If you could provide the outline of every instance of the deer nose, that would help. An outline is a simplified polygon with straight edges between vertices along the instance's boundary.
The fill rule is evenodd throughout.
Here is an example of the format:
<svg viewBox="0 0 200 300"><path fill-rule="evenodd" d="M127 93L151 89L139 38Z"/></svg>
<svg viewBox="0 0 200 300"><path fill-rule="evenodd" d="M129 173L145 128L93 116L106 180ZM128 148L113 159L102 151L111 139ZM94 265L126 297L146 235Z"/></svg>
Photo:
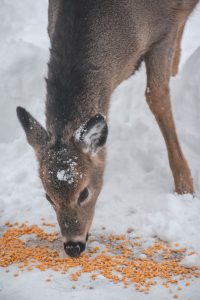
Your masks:
<svg viewBox="0 0 200 300"><path fill-rule="evenodd" d="M66 242L68 243L64 243L64 249L67 255L71 256L69 257L74 257L74 258L78 257L81 253L82 252L85 250L85 244L81 242Z"/></svg>

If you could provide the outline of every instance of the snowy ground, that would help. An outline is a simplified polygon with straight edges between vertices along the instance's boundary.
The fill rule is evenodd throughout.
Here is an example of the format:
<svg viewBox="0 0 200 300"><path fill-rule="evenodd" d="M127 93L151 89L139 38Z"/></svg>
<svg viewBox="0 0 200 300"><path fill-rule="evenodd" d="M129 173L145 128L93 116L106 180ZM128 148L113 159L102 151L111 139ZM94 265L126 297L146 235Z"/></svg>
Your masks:
<svg viewBox="0 0 200 300"><path fill-rule="evenodd" d="M196 193L196 199L189 196L178 196L173 193L173 183L167 160L167 155L163 139L157 125L144 100L145 78L145 71L144 66L138 74L122 84L113 95L110 117L110 132L108 144L108 161L104 187L98 202L92 229L93 233L101 234L102 226L106 227L107 232L124 233L128 227L133 227L137 233L147 238L155 236L171 242L178 242L199 253L192 260L193 265L200 265L200 142L200 5L191 17L187 25L183 41L183 53L181 63L181 71L178 77L171 81L174 114L181 143L192 170ZM24 134L16 118L15 109L17 105L24 106L44 124L45 77L49 43L46 32L47 20L47 0L21 0L17 1L5 0L1 2L0 19L0 93L1 97L0 104L0 183L0 226L7 221L23 221L27 220L31 223L41 224L41 218L45 217L48 222L56 223L56 219L53 211L43 196L43 191L37 175L37 164L32 149L27 145ZM45 282L46 274L38 271L23 274L15 280L11 274L0 269L0 300L7 300L29 300L43 299L47 297L52 300L77 299L172 299L172 295L159 286L153 288L149 295L136 293L133 286L125 290L119 285L113 285L100 277L93 285L94 289L89 289L90 283L87 277L81 278L76 291L71 288L72 284L64 277L57 274L53 283L49 285ZM194 281L190 287L184 288L180 294L182 299L200 300L200 286L199 281Z"/></svg>

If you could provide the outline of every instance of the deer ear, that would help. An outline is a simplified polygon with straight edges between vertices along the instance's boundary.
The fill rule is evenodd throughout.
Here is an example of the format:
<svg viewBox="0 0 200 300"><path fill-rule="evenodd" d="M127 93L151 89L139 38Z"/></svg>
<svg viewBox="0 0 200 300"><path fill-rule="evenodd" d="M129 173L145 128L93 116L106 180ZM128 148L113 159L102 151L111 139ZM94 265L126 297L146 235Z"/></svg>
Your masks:
<svg viewBox="0 0 200 300"><path fill-rule="evenodd" d="M34 148L40 147L47 143L48 137L46 130L42 127L38 121L32 117L32 115L23 108L21 107L17 107L17 115L20 122L26 134L27 139L30 145Z"/></svg>
<svg viewBox="0 0 200 300"><path fill-rule="evenodd" d="M75 133L75 141L84 153L91 153L89 154L94 155L99 152L98 151L102 149L106 142L108 133L108 127L104 117L100 114L97 114L92 118L80 127Z"/></svg>

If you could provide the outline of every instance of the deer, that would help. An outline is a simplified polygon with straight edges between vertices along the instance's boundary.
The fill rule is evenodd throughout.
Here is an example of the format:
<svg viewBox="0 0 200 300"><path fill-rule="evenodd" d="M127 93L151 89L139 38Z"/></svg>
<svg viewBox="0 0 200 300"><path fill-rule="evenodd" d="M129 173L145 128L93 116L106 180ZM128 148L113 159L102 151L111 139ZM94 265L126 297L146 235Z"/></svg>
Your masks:
<svg viewBox="0 0 200 300"><path fill-rule="evenodd" d="M191 172L178 140L171 106L169 82L171 76L175 76L178 71L181 49L181 41L187 19L197 5L198 0L156 0L150 1L130 0L49 0L48 17L48 32L50 40L50 56L46 81L46 129L28 111L21 107L17 107L17 116L25 132L28 142L34 149L39 165L39 173L47 199L55 210L62 237L65 253L71 257L78 257L85 249L94 215L96 202L103 185L103 178L106 161L106 142L108 134L108 118L111 95L118 85L133 75L143 60L146 66L147 82L145 94L147 103L157 122L164 138L175 186L175 193L182 194L194 194Z"/></svg>

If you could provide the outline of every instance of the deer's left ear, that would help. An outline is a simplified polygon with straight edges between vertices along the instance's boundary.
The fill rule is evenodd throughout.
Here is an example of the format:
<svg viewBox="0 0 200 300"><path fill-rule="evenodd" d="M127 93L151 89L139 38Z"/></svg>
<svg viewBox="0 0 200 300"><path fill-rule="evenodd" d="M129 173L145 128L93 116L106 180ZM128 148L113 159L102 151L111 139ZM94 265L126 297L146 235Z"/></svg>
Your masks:
<svg viewBox="0 0 200 300"><path fill-rule="evenodd" d="M21 107L17 107L17 115L20 122L26 134L27 139L30 145L35 149L42 146L47 143L48 139L48 136L46 131L34 117L33 119L33 116L23 108Z"/></svg>
<svg viewBox="0 0 200 300"><path fill-rule="evenodd" d="M92 155L94 155L100 151L105 144L107 139L108 131L108 127L105 119L101 114L97 114L78 129L75 133L75 141L84 153L89 153Z"/></svg>

